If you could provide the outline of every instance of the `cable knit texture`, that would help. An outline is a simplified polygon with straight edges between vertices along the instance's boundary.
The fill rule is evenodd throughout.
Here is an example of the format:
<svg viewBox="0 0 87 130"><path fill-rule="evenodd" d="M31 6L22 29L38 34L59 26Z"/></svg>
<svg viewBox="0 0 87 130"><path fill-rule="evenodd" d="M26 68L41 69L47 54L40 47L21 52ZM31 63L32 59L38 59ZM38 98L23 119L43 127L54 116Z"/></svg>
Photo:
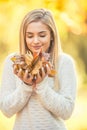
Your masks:
<svg viewBox="0 0 87 130"><path fill-rule="evenodd" d="M6 59L5 62L2 78L1 88L0 93L0 108L3 113L8 117L10 117L16 114L16 119L14 125L13 130L66 130L63 120L68 119L71 115L74 107L76 94L76 74L73 59L68 55L64 53L62 53L59 58L58 71L59 89L58 91L54 91L54 82L53 78L49 77L46 77L41 83L37 85L36 89L33 90L32 87L25 84L15 75L13 73L12 61L10 59L14 54L9 55Z"/></svg>

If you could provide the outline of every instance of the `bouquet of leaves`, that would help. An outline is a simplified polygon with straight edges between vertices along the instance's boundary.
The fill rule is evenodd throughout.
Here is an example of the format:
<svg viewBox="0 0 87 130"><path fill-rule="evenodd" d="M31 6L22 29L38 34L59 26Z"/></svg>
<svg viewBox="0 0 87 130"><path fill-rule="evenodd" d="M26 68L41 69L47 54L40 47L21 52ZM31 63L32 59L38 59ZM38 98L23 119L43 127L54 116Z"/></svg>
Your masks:
<svg viewBox="0 0 87 130"><path fill-rule="evenodd" d="M25 72L26 68L27 69L29 74L33 75L33 82L34 80L34 83L37 78L37 73L39 73L41 77L41 69L43 66L46 74L46 63L51 69L50 74L49 72L48 76L53 77L54 77L56 72L55 71L52 67L52 66L49 61L50 57L50 54L49 53L41 52L41 51L38 53L33 54L31 53L33 52L29 51L24 55L16 55L11 58L11 59L16 67L16 69L18 72L21 67L22 70L21 75L23 76Z"/></svg>

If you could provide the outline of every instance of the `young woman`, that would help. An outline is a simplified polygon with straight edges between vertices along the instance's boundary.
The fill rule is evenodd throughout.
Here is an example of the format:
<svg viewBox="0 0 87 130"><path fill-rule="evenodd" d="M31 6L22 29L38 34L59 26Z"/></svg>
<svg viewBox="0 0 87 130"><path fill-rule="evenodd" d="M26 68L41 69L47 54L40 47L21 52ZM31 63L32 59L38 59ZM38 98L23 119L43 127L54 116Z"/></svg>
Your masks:
<svg viewBox="0 0 87 130"><path fill-rule="evenodd" d="M44 66L41 67L42 77L39 72L38 74L37 72L36 84L35 88L33 83L32 76L28 76L28 72L27 69L22 77L21 75L21 71L23 70L16 71L15 66L11 60L11 58L16 54L12 54L6 57L5 64L3 72L1 88L0 97L0 108L3 113L8 117L10 117L16 114L16 118L13 130L66 130L63 120L69 119L73 111L75 102L76 92L76 76L74 64L73 59L62 51L59 38L53 17L50 11L49 11L45 9L35 9L28 13L24 18L21 26L20 33L20 54L24 55L30 50L33 54L39 52L42 48L42 52L46 52L50 54L51 58L50 59L50 63L53 65L56 72L55 76L53 78L48 76L48 75L51 70L51 68L46 64L44 69ZM46 68L46 73L45 71Z"/></svg>

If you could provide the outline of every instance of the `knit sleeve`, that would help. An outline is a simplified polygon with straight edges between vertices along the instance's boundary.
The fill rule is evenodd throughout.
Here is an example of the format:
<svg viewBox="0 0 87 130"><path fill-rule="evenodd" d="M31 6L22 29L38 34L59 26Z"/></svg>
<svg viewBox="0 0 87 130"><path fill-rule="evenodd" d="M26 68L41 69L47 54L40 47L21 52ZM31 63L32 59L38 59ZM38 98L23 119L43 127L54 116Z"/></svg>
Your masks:
<svg viewBox="0 0 87 130"><path fill-rule="evenodd" d="M76 94L76 74L74 64L72 59L70 58L72 57L63 56L65 57L62 57L60 62L59 65L59 69L58 67L59 71L57 72L59 72L58 76L59 82L59 88L61 88L57 91L59 92L54 91L54 89L50 87L52 86L52 85L48 79L44 79L47 81L37 87L36 93L37 93L41 102L43 106L55 116L59 118L65 119L64 120L69 118L71 115L74 107Z"/></svg>
<svg viewBox="0 0 87 130"><path fill-rule="evenodd" d="M24 108L24 107L27 103L32 92L32 88L29 86L25 84L20 80L19 79L17 84L16 82L16 78L14 77L18 77L17 76L13 74L13 72L12 61L10 60L11 56L11 55L7 57L4 64L5 64L4 67L3 73L2 75L2 79L0 91L0 108L3 113L8 117L10 117L14 114L15 114Z"/></svg>

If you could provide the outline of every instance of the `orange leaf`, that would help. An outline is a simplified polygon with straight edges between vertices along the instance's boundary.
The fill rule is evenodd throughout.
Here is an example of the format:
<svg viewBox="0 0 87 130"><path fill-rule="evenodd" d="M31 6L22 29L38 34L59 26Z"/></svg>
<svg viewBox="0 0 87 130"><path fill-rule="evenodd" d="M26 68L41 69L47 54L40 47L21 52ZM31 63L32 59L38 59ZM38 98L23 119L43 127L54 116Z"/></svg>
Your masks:
<svg viewBox="0 0 87 130"><path fill-rule="evenodd" d="M57 72L53 69L52 69L48 76L50 77L54 77L56 73Z"/></svg>

